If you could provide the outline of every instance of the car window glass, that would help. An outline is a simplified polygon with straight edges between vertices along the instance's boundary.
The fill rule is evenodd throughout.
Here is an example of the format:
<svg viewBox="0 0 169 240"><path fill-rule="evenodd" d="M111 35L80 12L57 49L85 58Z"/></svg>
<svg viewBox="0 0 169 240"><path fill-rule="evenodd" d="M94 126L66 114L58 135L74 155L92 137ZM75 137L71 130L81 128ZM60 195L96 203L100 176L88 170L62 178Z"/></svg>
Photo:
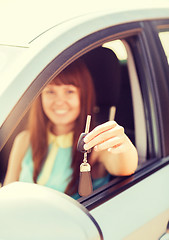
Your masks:
<svg viewBox="0 0 169 240"><path fill-rule="evenodd" d="M116 55L120 61L126 61L127 59L127 52L125 47L121 40L116 40L108 42L104 44L103 43L103 47L105 47L109 48L113 51L114 51Z"/></svg>
<svg viewBox="0 0 169 240"><path fill-rule="evenodd" d="M169 65L169 31L165 31L167 32L160 32L159 35L162 45L164 49L164 51L166 55L168 62Z"/></svg>

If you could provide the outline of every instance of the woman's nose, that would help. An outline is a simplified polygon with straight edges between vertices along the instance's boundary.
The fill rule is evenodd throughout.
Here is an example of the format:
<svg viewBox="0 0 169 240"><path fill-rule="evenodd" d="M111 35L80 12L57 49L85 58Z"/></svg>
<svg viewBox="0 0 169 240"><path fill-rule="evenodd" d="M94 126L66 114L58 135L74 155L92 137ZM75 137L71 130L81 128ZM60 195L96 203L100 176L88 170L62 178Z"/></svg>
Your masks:
<svg viewBox="0 0 169 240"><path fill-rule="evenodd" d="M56 93L54 100L55 104L60 105L63 103L64 103L65 99L63 95L59 93L57 95Z"/></svg>

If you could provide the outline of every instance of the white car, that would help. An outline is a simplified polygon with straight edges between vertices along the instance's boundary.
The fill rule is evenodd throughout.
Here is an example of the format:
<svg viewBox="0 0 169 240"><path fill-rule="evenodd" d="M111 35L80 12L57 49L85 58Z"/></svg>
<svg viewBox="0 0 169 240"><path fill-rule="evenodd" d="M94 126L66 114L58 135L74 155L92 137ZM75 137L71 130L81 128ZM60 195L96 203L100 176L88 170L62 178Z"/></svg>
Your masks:
<svg viewBox="0 0 169 240"><path fill-rule="evenodd" d="M67 66L80 57L84 58L93 76L97 96L98 124L112 118L125 128L126 133L135 145L138 151L139 159L139 167L134 175L126 177L113 177L109 183L96 190L89 196L75 200L65 194L36 184L16 182L0 188L0 240L66 239L79 240L87 239L122 240L146 240L169 239L167 227L169 219L169 81L169 3L165 1L158 3L140 2L138 7L127 1L116 3L106 0L102 4L98 1L70 1L8 0L0 2L0 160L0 180L2 185L5 176L9 154L14 137L24 128L27 112L36 96L38 96L47 83Z"/></svg>

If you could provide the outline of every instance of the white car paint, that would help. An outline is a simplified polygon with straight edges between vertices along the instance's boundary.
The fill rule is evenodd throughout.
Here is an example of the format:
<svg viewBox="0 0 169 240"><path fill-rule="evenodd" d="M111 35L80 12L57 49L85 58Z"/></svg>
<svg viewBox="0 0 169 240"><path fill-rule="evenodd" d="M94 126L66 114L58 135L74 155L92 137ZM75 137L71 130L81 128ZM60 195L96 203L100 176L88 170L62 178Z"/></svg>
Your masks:
<svg viewBox="0 0 169 240"><path fill-rule="evenodd" d="M142 226L146 224L161 213L169 209L169 201L168 203L169 195L168 187L169 179L169 166L162 169L138 183L128 189L115 197L94 209L90 212L96 220L100 226L103 232L104 240L110 240L110 236L112 236L112 239L119 240L125 239L128 235L140 228ZM154 231L151 228L150 231ZM168 218L169 221L169 215ZM143 240L149 240L145 239ZM150 240L154 239L149 239Z"/></svg>

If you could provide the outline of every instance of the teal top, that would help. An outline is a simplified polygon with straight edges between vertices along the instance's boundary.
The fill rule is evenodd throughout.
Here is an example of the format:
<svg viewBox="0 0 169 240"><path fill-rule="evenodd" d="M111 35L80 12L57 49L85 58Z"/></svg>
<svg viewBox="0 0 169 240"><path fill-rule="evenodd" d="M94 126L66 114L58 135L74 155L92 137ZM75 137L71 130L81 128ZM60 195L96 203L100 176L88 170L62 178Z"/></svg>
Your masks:
<svg viewBox="0 0 169 240"><path fill-rule="evenodd" d="M37 179L37 183L59 191L61 192L65 192L66 188L69 183L71 179L72 173L73 171L71 167L72 155L72 140L73 132L65 135L59 136L55 136L52 134L49 135L49 146L48 155L44 165ZM26 153L22 162L21 172L20 174L19 181L26 182L33 182L33 168L32 151L30 146ZM105 184L109 181L110 177L108 174L106 177L100 178L92 181L94 190ZM81 196L77 193L71 196L75 199L77 199Z"/></svg>

